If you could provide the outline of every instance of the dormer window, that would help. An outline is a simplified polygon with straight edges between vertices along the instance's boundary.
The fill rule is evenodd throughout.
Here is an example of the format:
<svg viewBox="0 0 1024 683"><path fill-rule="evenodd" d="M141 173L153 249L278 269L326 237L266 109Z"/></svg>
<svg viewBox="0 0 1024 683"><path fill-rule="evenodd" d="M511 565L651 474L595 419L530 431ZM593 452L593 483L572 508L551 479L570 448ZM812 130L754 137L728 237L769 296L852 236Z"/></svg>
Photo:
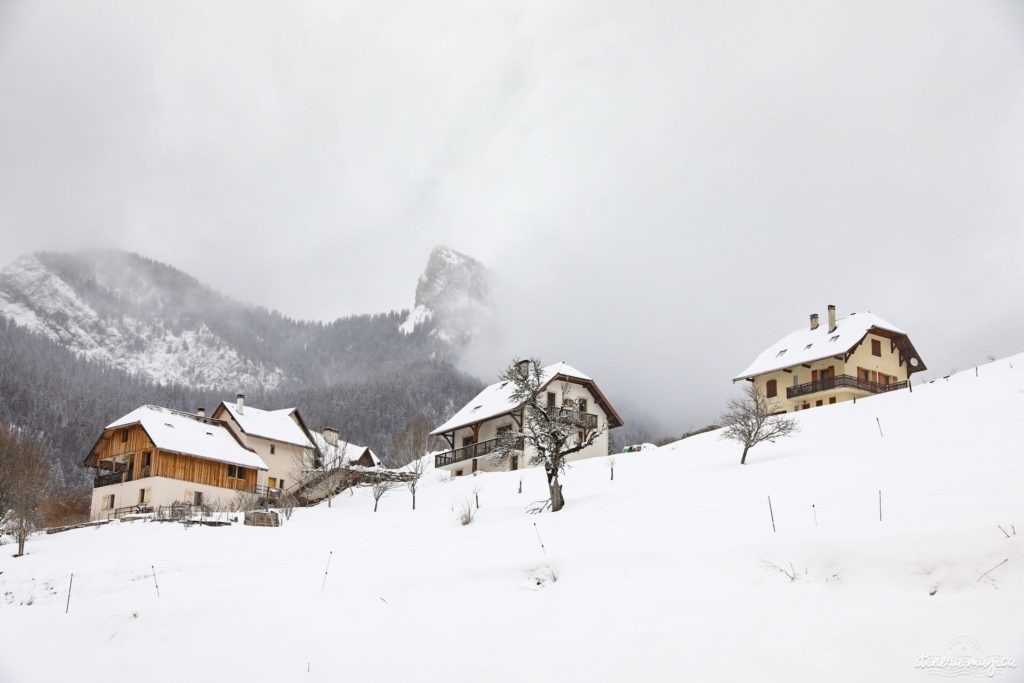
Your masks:
<svg viewBox="0 0 1024 683"><path fill-rule="evenodd" d="M776 357L782 357L787 351L787 349L782 349L782 350L778 352Z"/></svg>
<svg viewBox="0 0 1024 683"><path fill-rule="evenodd" d="M809 343L811 344L807 344L804 348L804 350L806 350L810 349L813 345L813 343Z"/></svg>
<svg viewBox="0 0 1024 683"><path fill-rule="evenodd" d="M833 342L837 341L839 339L839 335L835 335L830 338L830 343Z"/></svg>

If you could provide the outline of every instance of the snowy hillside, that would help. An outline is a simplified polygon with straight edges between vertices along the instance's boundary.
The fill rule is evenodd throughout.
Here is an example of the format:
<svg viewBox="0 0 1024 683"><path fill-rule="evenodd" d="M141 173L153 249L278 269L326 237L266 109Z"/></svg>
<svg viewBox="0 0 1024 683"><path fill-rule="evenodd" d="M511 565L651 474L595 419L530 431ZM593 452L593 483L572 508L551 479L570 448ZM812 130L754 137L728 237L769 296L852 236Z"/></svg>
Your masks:
<svg viewBox="0 0 1024 683"><path fill-rule="evenodd" d="M1024 463L1018 439L1024 423L1024 355L913 389L799 413L799 435L752 449L747 467L738 465L739 449L712 431L656 450L614 456L614 482L607 457L575 463L565 479L567 508L558 514L528 515L524 509L544 495L543 473L537 469L444 480L431 470L413 513L405 490L386 495L377 514L367 490L336 497L332 506L298 510L283 528L193 528L136 521L33 538L23 559L0 551L0 681L74 680L100 681L243 680L545 681L934 681L927 656L963 654L1024 659ZM476 488L481 507L471 526L458 525L455 510ZM1021 680L1024 669L990 659L997 680ZM75 576L68 615L65 611L71 572Z"/></svg>

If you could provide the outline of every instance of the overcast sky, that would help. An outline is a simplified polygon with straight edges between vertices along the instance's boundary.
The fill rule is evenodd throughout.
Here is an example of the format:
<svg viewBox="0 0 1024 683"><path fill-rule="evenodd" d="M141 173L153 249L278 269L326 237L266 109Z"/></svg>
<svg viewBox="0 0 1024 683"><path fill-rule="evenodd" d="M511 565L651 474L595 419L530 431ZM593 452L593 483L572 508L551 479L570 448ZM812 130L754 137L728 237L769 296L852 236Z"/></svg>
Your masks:
<svg viewBox="0 0 1024 683"><path fill-rule="evenodd" d="M673 429L712 419L733 388L728 380L764 348L831 302L844 312L869 309L907 330L933 374L1024 349L1024 10L1014 1L718 2L254 2L0 2L0 255L5 262L32 250L116 245L170 263L239 299L310 319L407 307L431 246L444 243L483 260L496 271L498 312L510 321L499 342L474 352L470 368L489 380L510 352L567 360L600 379L610 394L647 407Z"/></svg>

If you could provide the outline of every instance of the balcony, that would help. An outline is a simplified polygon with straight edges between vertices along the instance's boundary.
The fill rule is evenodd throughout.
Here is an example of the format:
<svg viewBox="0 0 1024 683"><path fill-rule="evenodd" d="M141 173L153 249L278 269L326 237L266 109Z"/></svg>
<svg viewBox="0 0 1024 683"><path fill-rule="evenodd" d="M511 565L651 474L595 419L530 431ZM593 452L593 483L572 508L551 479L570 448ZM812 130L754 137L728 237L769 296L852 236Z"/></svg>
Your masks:
<svg viewBox="0 0 1024 683"><path fill-rule="evenodd" d="M495 453L499 450L500 440L499 438L492 439L469 445L439 454L435 456L435 467L441 467L474 458L489 455ZM514 449L521 452L523 448L523 439L519 438Z"/></svg>
<svg viewBox="0 0 1024 683"><path fill-rule="evenodd" d="M865 380L849 375L839 375L837 376L797 385L787 388L786 394L789 399L814 393L840 388L847 388L864 391L873 394L881 393L907 388L907 381L903 381L886 384Z"/></svg>
<svg viewBox="0 0 1024 683"><path fill-rule="evenodd" d="M113 472L111 473L97 475L94 480L94 486L95 488L132 481L131 472Z"/></svg>
<svg viewBox="0 0 1024 683"><path fill-rule="evenodd" d="M581 427L588 431L596 429L598 424L598 415L582 412L573 406L568 406L548 406L547 410L548 416L554 418L557 416L563 417L568 416Z"/></svg>

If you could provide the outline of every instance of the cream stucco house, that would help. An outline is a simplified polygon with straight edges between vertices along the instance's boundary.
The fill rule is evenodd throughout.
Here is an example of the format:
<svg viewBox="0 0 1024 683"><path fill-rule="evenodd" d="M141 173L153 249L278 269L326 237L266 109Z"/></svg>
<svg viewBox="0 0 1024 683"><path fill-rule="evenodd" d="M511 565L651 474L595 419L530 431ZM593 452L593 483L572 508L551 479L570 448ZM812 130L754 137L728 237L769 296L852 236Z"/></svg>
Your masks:
<svg viewBox="0 0 1024 683"><path fill-rule="evenodd" d="M766 349L743 371L732 381L748 380L783 413L800 410L906 388L911 374L927 369L905 331L868 312L856 313L837 319L835 307L830 305L827 310L827 324L820 324L818 314L812 314L808 326L792 332Z"/></svg>
<svg viewBox="0 0 1024 683"><path fill-rule="evenodd" d="M265 480L258 482L269 490L283 490L295 483L308 471L319 466L322 461L322 455L296 407L278 410L264 410L245 406L244 395L239 394L234 403L222 402L214 412L213 417L226 423L245 446L258 454L267 465Z"/></svg>
<svg viewBox="0 0 1024 683"><path fill-rule="evenodd" d="M181 502L218 508L226 506L240 496L271 497L322 463L322 455L296 409L266 411L244 406L244 396L240 395L234 404L222 403L211 419L202 408L191 414L156 406L142 406L106 426L83 464L96 470L90 515L95 519L142 507L152 507Z"/></svg>
<svg viewBox="0 0 1024 683"><path fill-rule="evenodd" d="M533 455L529 443L524 443L521 451L498 465L491 460L497 448L499 434L505 430L516 429L522 424L522 406L515 404L511 398L513 388L509 382L498 382L487 387L447 421L433 431L432 435L444 437L450 449L435 455L435 467L450 471L457 477L479 471L515 470L528 465ZM590 429L603 429L594 443L568 458L572 460L608 455L608 430L623 425L621 418L592 379L566 363L559 363L543 368L541 390L549 410L577 410Z"/></svg>

